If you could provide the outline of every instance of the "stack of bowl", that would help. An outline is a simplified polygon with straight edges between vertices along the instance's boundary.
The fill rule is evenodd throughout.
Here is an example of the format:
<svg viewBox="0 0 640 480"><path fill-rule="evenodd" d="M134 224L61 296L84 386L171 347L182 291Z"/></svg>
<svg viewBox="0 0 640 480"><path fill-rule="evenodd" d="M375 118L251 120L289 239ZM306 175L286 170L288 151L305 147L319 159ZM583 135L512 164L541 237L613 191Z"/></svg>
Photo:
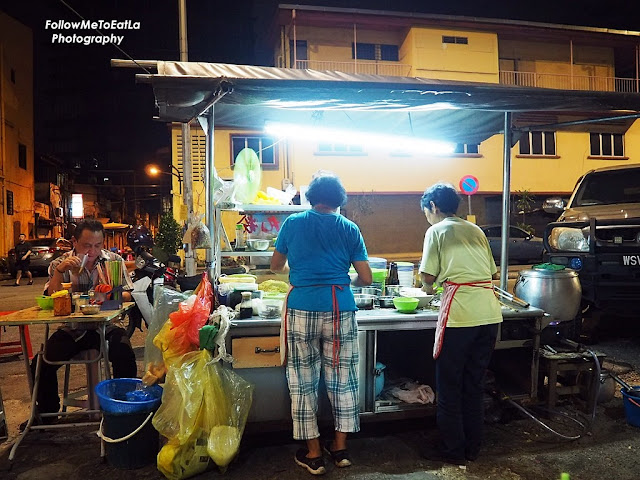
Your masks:
<svg viewBox="0 0 640 480"><path fill-rule="evenodd" d="M399 285L407 287L413 287L414 277L414 267L413 263L409 262L396 262L397 266L398 274Z"/></svg>

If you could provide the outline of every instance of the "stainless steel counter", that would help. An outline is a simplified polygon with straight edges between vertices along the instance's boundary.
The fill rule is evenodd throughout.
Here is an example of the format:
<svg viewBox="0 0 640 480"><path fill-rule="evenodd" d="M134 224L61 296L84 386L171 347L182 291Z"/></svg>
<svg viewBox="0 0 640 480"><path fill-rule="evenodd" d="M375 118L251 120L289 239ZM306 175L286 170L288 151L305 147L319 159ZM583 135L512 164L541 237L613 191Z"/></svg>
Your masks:
<svg viewBox="0 0 640 480"><path fill-rule="evenodd" d="M421 372L416 373L422 377L432 377L434 368L430 353L439 310L435 306L409 314L401 313L394 309L361 310L357 312L358 330L358 341L360 353L359 375L360 379L360 409L362 415L375 415L391 412L414 411L418 408L414 405L395 404L376 400L374 393L375 378L374 374L376 362L380 360L381 350L396 352L400 358L386 357L382 361L402 364L408 357L412 365L421 364ZM495 354L511 360L500 363L519 363L522 367L516 374L525 382L523 397L535 398L537 394L537 382L539 358L539 333L548 323L548 315L538 308L514 308L503 306L502 311L504 321L500 327ZM236 372L256 386L253 405L249 417L249 422L290 421L289 398L284 369L271 364L262 366L270 368L237 368ZM255 341L256 345L251 347L248 353L251 357L258 358L278 355L277 340L268 347L269 338L273 340L280 332L280 319L253 318L233 320L228 342L232 356L240 353L232 351L234 339ZM396 343L406 347L398 349Z"/></svg>
<svg viewBox="0 0 640 480"><path fill-rule="evenodd" d="M385 309L359 310L356 315L359 330L391 330L436 329L439 308L431 307L411 313L401 313L394 309ZM279 331L280 319L263 319L254 316L248 319L233 320L233 328L250 329L275 329ZM502 306L503 321L538 318L545 315L541 309L535 307L519 308L514 308Z"/></svg>

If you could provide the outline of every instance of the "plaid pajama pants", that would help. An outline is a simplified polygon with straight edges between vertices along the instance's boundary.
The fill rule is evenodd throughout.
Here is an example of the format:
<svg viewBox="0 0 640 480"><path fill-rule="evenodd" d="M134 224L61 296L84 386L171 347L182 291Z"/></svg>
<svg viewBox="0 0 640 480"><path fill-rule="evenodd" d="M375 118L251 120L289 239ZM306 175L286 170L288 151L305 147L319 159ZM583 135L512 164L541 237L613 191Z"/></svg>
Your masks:
<svg viewBox="0 0 640 480"><path fill-rule="evenodd" d="M358 360L357 325L354 312L340 312L338 337L340 345L337 366L332 365L334 339L332 312L318 312L287 309L287 335L288 353L286 373L290 392L294 439L299 440L315 439L320 436L317 423L318 397L318 390L321 368L323 369L325 382L334 420L335 430L346 433L359 431L358 378Z"/></svg>

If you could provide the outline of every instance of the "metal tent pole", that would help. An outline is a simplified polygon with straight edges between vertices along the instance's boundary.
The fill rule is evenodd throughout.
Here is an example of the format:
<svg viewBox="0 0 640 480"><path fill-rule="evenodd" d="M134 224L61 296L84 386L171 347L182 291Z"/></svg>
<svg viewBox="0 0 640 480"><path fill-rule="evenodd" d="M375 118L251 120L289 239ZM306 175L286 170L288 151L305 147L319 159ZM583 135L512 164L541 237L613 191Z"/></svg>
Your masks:
<svg viewBox="0 0 640 480"><path fill-rule="evenodd" d="M181 125L183 160L184 201L187 208L187 224L194 212L193 201L193 172L191 154L191 138L189 121ZM179 0L179 37L180 61L184 62L188 61L187 32L186 0ZM196 263L195 252L192 248L191 243L187 243L185 251L185 267L187 276L192 276L196 274Z"/></svg>
<svg viewBox="0 0 640 480"><path fill-rule="evenodd" d="M218 243L220 239L216 231L215 209L213 199L213 189L216 174L214 148L215 144L214 133L215 106L211 105L207 114L206 135L206 150L205 173L205 210L206 216L205 221L211 235L212 244L210 248L206 250L206 268L211 282L215 281L216 265L220 260L219 255L215 254L220 251Z"/></svg>
<svg viewBox="0 0 640 480"><path fill-rule="evenodd" d="M500 288L507 291L508 275L508 246L510 215L510 187L512 131L511 126L512 116L512 112L505 112L504 121L504 135L503 158L503 203L501 241L500 278Z"/></svg>

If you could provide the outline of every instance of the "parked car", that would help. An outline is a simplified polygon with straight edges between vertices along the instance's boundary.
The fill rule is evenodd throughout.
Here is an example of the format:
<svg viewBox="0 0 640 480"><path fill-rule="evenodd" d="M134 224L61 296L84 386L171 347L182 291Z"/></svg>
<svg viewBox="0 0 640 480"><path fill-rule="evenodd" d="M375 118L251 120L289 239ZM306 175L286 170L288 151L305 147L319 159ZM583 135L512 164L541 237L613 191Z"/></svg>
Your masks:
<svg viewBox="0 0 640 480"><path fill-rule="evenodd" d="M543 205L545 212L560 214L556 222L549 223L545 231L545 238L548 262L573 268L578 272L582 291L582 310L584 319L589 318L590 329L601 319L609 322L612 316L637 317L638 292L640 288L640 164L629 164L596 169L585 173L578 181L568 203L558 197L547 199Z"/></svg>
<svg viewBox="0 0 640 480"><path fill-rule="evenodd" d="M523 229L515 226L510 226L508 257L509 263L541 263L543 256L544 246L541 238L537 237ZM501 254L501 225L486 225L480 227L488 238L493 257L499 263Z"/></svg>
<svg viewBox="0 0 640 480"><path fill-rule="evenodd" d="M32 252L30 256L30 271L47 274L48 268L51 261L57 258L66 252L72 250L73 246L71 242L63 238L42 238L26 240L32 245ZM8 253L8 257L9 271L12 276L16 276L16 258L15 249L12 248Z"/></svg>

